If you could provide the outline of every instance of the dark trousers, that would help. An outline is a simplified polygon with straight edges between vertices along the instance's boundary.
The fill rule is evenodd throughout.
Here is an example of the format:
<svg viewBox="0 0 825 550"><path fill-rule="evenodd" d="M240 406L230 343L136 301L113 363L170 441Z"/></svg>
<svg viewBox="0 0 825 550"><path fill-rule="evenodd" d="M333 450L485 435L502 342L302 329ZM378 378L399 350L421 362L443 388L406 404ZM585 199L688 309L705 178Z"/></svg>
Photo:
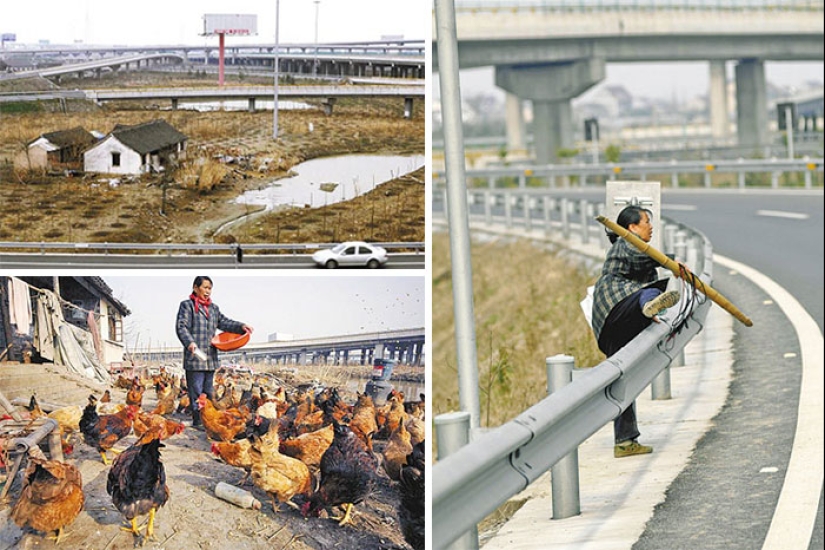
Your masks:
<svg viewBox="0 0 825 550"><path fill-rule="evenodd" d="M199 422L200 417L197 409L196 401L201 393L206 394L209 399L213 399L214 394L213 385L214 371L192 370L186 370L187 391L190 399L192 410L193 421Z"/></svg>
<svg viewBox="0 0 825 550"><path fill-rule="evenodd" d="M661 280L654 283L632 294L623 300L613 308L605 321L598 343L600 349L607 357L611 357L651 324L652 320L642 315L642 307L646 302L664 291L667 285L667 280ZM616 444L637 439L640 434L638 428L635 410L635 401L614 419L614 438Z"/></svg>

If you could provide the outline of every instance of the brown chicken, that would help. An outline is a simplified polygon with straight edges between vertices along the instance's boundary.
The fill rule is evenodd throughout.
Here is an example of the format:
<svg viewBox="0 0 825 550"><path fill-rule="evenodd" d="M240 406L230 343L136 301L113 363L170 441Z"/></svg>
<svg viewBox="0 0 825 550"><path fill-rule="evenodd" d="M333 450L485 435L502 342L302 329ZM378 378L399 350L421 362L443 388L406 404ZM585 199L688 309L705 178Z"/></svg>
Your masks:
<svg viewBox="0 0 825 550"><path fill-rule="evenodd" d="M158 391L158 401L156 407L152 412L153 414L164 415L171 414L175 409L175 391L173 387L162 382L160 382L160 387Z"/></svg>
<svg viewBox="0 0 825 550"><path fill-rule="evenodd" d="M339 526L350 521L353 505L361 502L371 494L375 487L378 462L374 454L367 449L361 441L348 426L334 422L334 441L323 455L320 466L320 480L319 487L302 507L301 511L304 517L318 517L322 509L344 504L346 511L342 518L334 518L339 520Z"/></svg>
<svg viewBox="0 0 825 550"><path fill-rule="evenodd" d="M378 427L375 419L375 407L372 398L365 393L358 393L356 402L353 413L352 419L349 424L352 431L360 438L364 441L369 450L373 450L373 437L377 431Z"/></svg>
<svg viewBox="0 0 825 550"><path fill-rule="evenodd" d="M295 438L282 440L281 439L279 448L280 452L286 455L300 460L314 471L318 469L322 457L332 442L334 435L333 427L331 424L316 431L303 434Z"/></svg>
<svg viewBox="0 0 825 550"><path fill-rule="evenodd" d="M414 416L410 415L407 419L404 424L410 435L410 442L413 447L421 441L425 440L426 435L425 431L426 429L424 420Z"/></svg>
<svg viewBox="0 0 825 550"><path fill-rule="evenodd" d="M270 420L267 418L256 414L247 424L246 429L247 438L241 439L235 442L212 442L211 451L214 455L219 457L228 464L237 467L242 468L245 472L239 484L243 485L251 474L252 459L249 451L251 447L251 438L256 435L261 436L267 433L270 428Z"/></svg>
<svg viewBox="0 0 825 550"><path fill-rule="evenodd" d="M159 428L160 439L166 439L174 435L182 433L184 429L183 423L173 421L155 413L148 413L138 410L133 423L133 428L135 435L139 438L149 430L155 427Z"/></svg>
<svg viewBox="0 0 825 550"><path fill-rule="evenodd" d="M46 460L41 453L41 457L30 456L24 477L21 493L11 512L11 518L19 527L27 527L45 533L57 531L55 544L59 544L63 528L72 523L84 507L84 495L82 489L82 479L80 471L73 465L55 460Z"/></svg>
<svg viewBox="0 0 825 550"><path fill-rule="evenodd" d="M134 405L138 407L142 407L143 392L144 394L145 389L138 381L136 377L127 393L126 398L126 405Z"/></svg>
<svg viewBox="0 0 825 550"><path fill-rule="evenodd" d="M402 421L391 435L387 444L383 452L383 467L390 479L398 482L401 469L406 463L406 456L412 452L413 447L410 441L410 435L405 425Z"/></svg>
<svg viewBox="0 0 825 550"><path fill-rule="evenodd" d="M166 446L160 441L160 427L154 427L148 431L138 440L115 459L107 477L107 491L116 507L130 523L130 527L123 527L138 537L142 536L137 525L137 517L149 514L145 538L152 538L154 530L154 522L156 510L167 502L170 493L166 481L165 468L160 456L160 449Z"/></svg>
<svg viewBox="0 0 825 550"><path fill-rule="evenodd" d="M104 393L100 399L101 404L102 403L107 403L111 401L111 396L110 391L108 388Z"/></svg>
<svg viewBox="0 0 825 550"><path fill-rule="evenodd" d="M249 451L252 463L251 468L251 476L254 484L269 495L272 500L273 511L279 511L279 504L284 502L293 507L298 508L291 500L295 495L301 494L308 497L312 490L312 476L307 465L297 459L280 453L277 423L272 421L266 434L261 435L253 434L252 439L252 445Z"/></svg>
<svg viewBox="0 0 825 550"><path fill-rule="evenodd" d="M59 426L64 455L69 455L73 451L72 434L79 431L79 422L83 414L83 407L73 405L56 409L46 416L57 421Z"/></svg>
<svg viewBox="0 0 825 550"><path fill-rule="evenodd" d="M208 436L212 439L228 442L233 440L239 434L244 431L248 419L246 414L242 410L234 409L228 409L224 411L217 410L205 394L201 394L197 400L196 405L200 411L202 422Z"/></svg>
<svg viewBox="0 0 825 550"><path fill-rule="evenodd" d="M96 403L94 396L90 396L89 401L79 422L79 427L84 437L86 444L93 447L99 451L104 464L109 465L106 450L112 450L116 453L112 448L119 440L125 437L131 432L132 426L137 410L137 406L128 406L116 414L108 415L98 415L95 407Z"/></svg>

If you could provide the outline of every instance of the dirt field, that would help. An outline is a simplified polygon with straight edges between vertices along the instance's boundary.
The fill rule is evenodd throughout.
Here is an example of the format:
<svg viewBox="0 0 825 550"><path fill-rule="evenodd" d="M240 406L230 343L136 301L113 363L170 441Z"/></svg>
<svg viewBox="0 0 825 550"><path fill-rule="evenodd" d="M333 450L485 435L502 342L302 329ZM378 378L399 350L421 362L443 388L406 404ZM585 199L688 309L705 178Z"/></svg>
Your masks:
<svg viewBox="0 0 825 550"><path fill-rule="evenodd" d="M52 112L50 105L34 106L21 104L20 111L3 111L0 135L0 203L5 204L0 214L0 240L62 242L165 242L188 243L233 242L331 242L337 233L355 239L379 241L424 241L424 171L377 187L371 194L369 210L350 201L327 207L285 210L232 228L215 237L215 231L226 222L254 212L252 208L230 202L246 190L259 188L269 181L286 175L293 166L308 159L345 154L424 154L424 102L416 102L411 119L403 119L400 100L340 101L330 117L320 109L280 111L279 115L279 141L272 140L272 112L266 112L159 110L158 105L105 105L101 108L87 102L70 102L68 112ZM187 148L190 163L165 179L150 175L134 180L93 176L68 177L15 172L10 164L15 154L39 134L77 126L107 132L117 124L134 124L161 117L189 137ZM71 87L146 86L148 76L124 75L121 80L72 82ZM197 169L191 161L199 157L204 164Z"/></svg>
<svg viewBox="0 0 825 550"><path fill-rule="evenodd" d="M396 484L385 477L381 477L374 494L363 503L355 506L354 522L342 527L327 517L304 519L298 511L283 504L280 511L275 513L265 494L250 484L246 486L264 505L260 511L240 508L216 497L213 488L221 481L237 486L244 472L212 457L209 451L211 444L204 433L190 429L165 441L166 448L161 451L171 495L166 505L159 510L156 519L154 540L137 541L131 533L120 530L122 516L114 507L106 489L108 467L103 464L97 451L78 441L69 460L80 468L84 482L85 509L65 531L59 547L66 549L111 550L134 548L143 543L143 548L159 550L187 549L294 550L344 549L363 550L409 550L400 531L397 509L400 497ZM21 531L8 517L10 505L0 505L0 550L55 548L54 542L34 533ZM155 406L154 390L146 390L143 409ZM113 402L125 402L125 390L113 390ZM124 448L136 439L131 434L115 447ZM407 376L423 381L423 368ZM19 493L19 480L10 493L14 499ZM386 442L377 441L375 448L380 452ZM176 419L184 419L182 415L171 415Z"/></svg>

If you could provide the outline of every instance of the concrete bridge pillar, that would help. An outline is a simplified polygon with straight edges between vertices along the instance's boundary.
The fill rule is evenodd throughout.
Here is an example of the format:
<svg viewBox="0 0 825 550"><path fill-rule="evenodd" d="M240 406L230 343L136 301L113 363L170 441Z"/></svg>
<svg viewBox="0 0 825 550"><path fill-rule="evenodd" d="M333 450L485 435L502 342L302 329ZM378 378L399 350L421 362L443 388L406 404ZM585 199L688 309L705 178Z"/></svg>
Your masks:
<svg viewBox="0 0 825 550"><path fill-rule="evenodd" d="M526 133L521 98L511 93L506 93L505 100L505 118L506 128L507 152L523 151L526 150Z"/></svg>
<svg viewBox="0 0 825 550"><path fill-rule="evenodd" d="M738 142L740 146L761 147L768 144L768 118L764 61L757 59L744 59L739 61L735 69L737 102L737 128Z"/></svg>
<svg viewBox="0 0 825 550"><path fill-rule="evenodd" d="M727 88L725 62L724 60L715 60L710 62L710 88L709 92L710 104L710 114L711 130L713 138L722 139L728 137L728 119Z"/></svg>
<svg viewBox="0 0 825 550"><path fill-rule="evenodd" d="M558 160L558 149L572 147L573 141L572 114L570 101L605 78L605 64L603 59L589 58L575 61L545 64L510 66L497 66L495 74L496 85L518 97L532 101L534 112L533 136L536 163L547 164Z"/></svg>

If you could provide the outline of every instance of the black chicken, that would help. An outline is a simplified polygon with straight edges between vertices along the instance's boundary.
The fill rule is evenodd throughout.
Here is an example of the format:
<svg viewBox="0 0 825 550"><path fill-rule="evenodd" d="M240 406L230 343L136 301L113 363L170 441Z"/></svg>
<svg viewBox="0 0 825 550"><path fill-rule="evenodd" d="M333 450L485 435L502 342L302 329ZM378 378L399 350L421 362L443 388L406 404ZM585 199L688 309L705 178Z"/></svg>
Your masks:
<svg viewBox="0 0 825 550"><path fill-rule="evenodd" d="M375 487L378 463L377 459L373 453L367 449L362 440L346 425L333 421L334 431L333 441L322 457L320 463L320 481L318 489L301 508L303 517L319 517L321 509L344 504L346 511L343 517L339 519L339 526L349 522L353 505L361 502L369 496Z"/></svg>
<svg viewBox="0 0 825 550"><path fill-rule="evenodd" d="M107 490L115 506L131 523L130 527L122 527L140 538L141 534L137 526L137 518L148 513L149 517L146 532L146 539L153 537L156 510L167 502L170 493L166 483L165 469L160 456L160 448L166 446L160 442L158 426L149 430L137 441L116 458L108 475Z"/></svg>
<svg viewBox="0 0 825 550"><path fill-rule="evenodd" d="M425 546L425 459L424 440L414 446L412 452L407 455L407 463L400 468L400 484L401 500L399 512L399 516L402 532L407 543L415 550L423 550Z"/></svg>

